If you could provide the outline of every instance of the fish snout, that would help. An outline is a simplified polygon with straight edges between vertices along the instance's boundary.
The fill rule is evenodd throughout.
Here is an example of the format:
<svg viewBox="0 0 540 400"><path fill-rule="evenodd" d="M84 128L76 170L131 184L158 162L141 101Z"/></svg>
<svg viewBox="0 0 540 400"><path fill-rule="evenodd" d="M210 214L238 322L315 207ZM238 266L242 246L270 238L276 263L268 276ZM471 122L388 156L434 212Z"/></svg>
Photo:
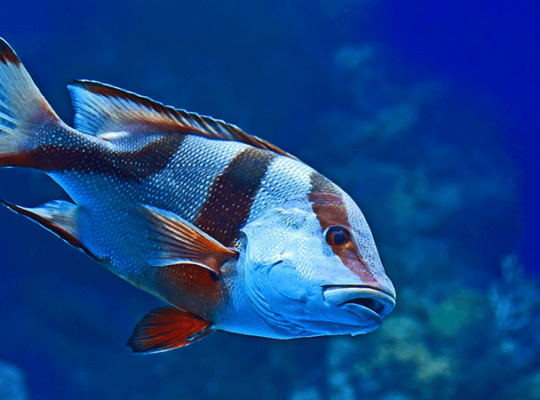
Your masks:
<svg viewBox="0 0 540 400"><path fill-rule="evenodd" d="M355 314L365 317L370 317L379 320L388 315L395 308L395 294L384 291L379 288L364 286L344 286L331 285L323 287L323 293L325 301L332 306L343 308Z"/></svg>

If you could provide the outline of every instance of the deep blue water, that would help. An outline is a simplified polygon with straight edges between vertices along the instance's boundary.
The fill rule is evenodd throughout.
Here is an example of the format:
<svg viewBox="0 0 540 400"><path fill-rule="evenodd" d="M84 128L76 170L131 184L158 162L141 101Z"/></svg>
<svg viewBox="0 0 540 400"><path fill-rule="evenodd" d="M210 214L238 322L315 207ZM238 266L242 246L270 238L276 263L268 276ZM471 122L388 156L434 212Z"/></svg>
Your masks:
<svg viewBox="0 0 540 400"><path fill-rule="evenodd" d="M226 1L96 1L89 3L24 0L4 6L0 15L0 35L11 44L56 112L69 124L74 118L65 84L74 79L93 79L109 83L178 107L224 119L295 154L346 189L361 205L373 230L385 266L398 291L398 306L380 330L363 337L277 341L217 333L186 349L143 357L134 355L124 344L138 318L161 303L127 284L47 232L6 210L0 210L0 361L15 365L24 375L30 399L250 399L433 399L534 399L540 388L539 285L540 202L539 25L540 6L522 2L354 0ZM31 207L65 195L49 180L38 172L5 170L0 171L0 197ZM507 272L501 275L500 263L509 253L515 256L505 262Z"/></svg>
<svg viewBox="0 0 540 400"><path fill-rule="evenodd" d="M540 144L538 133L540 129L540 99L537 92L540 87L540 53L536 44L540 36L538 20L540 5L536 3L503 1L487 4L477 1L444 1L440 2L418 1L412 3L389 0L386 4L380 36L400 51L405 60L433 72L447 74L460 84L490 99L494 111L498 112L505 127L503 143L510 156L523 173L523 199L525 232L522 243L523 256L529 269L539 272L540 214Z"/></svg>

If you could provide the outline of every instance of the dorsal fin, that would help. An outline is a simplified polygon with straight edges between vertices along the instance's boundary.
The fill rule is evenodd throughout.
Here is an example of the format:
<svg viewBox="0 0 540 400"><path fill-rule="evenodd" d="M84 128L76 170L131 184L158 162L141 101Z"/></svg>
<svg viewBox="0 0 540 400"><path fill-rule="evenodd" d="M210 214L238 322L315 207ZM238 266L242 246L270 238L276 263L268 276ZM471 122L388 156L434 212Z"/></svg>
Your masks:
<svg viewBox="0 0 540 400"><path fill-rule="evenodd" d="M75 110L75 128L85 133L97 136L111 132L147 132L151 133L162 132L174 132L184 134L193 134L215 139L237 141L245 143L257 148L265 149L295 159L292 155L261 139L248 134L236 126L219 120L167 106L143 96L109 85L94 81L84 80L77 80L68 85Z"/></svg>

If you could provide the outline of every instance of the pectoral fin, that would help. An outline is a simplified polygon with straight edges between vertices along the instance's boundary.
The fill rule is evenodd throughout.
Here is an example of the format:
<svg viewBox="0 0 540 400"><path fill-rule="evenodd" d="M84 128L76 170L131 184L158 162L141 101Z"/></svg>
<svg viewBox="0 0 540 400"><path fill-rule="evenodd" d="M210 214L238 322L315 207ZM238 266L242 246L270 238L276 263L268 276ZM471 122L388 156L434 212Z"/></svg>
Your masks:
<svg viewBox="0 0 540 400"><path fill-rule="evenodd" d="M214 331L210 322L206 321L192 313L175 308L169 307L161 307L151 311L143 317L135 327L132 334L126 344L136 353L153 353L166 351L185 346L200 340Z"/></svg>
<svg viewBox="0 0 540 400"><path fill-rule="evenodd" d="M185 263L198 264L210 270L219 278L221 271L220 266L229 258L238 258L238 252L223 245L189 222L170 212L150 206L144 204L143 209L150 223L149 239L155 242L159 250L150 256L148 260L149 264L156 266L164 266Z"/></svg>

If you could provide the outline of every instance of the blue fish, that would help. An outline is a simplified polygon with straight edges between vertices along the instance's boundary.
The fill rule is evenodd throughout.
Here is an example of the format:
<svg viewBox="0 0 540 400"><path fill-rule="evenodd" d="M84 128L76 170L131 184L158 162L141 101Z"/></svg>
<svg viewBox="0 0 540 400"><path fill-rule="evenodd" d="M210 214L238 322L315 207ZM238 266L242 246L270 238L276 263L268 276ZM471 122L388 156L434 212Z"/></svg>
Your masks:
<svg viewBox="0 0 540 400"><path fill-rule="evenodd" d="M74 81L68 86L75 110L75 129L62 122L41 94L17 56L6 42L0 39L0 167L25 167L44 171L66 191L72 201L54 200L35 208L23 207L1 200L8 208L38 223L130 283L168 303L144 316L135 327L127 343L136 353L152 353L181 347L197 341L216 330L280 339L328 335L363 334L377 329L395 306L395 289L384 271L369 227L359 207L341 188L287 152L228 123L163 105L148 98L102 83L84 80Z"/></svg>

